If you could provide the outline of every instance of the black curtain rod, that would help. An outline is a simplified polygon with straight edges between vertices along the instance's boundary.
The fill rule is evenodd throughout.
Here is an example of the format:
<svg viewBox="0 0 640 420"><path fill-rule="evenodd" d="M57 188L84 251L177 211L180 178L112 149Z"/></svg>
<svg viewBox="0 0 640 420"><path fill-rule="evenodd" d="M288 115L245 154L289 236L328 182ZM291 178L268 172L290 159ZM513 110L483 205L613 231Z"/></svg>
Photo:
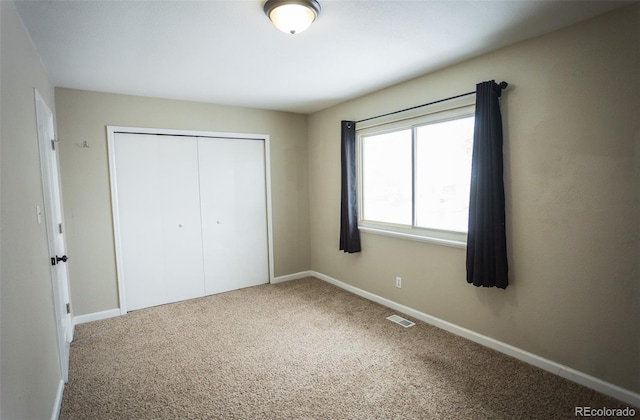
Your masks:
<svg viewBox="0 0 640 420"><path fill-rule="evenodd" d="M383 117L396 114L427 106L455 99L462 97L468 96L476 93L476 91L469 92L446 98L415 106L408 108L368 118L356 121L356 124ZM503 80L499 85L501 90L505 89L509 84Z"/></svg>

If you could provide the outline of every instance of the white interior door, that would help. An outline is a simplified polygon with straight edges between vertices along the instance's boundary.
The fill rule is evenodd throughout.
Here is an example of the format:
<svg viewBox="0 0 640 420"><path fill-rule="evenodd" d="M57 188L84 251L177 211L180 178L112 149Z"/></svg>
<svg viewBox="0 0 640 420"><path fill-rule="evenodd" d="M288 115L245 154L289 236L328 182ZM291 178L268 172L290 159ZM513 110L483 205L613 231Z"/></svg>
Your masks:
<svg viewBox="0 0 640 420"><path fill-rule="evenodd" d="M203 235L203 245L206 294L213 294L269 282L268 234L267 229L267 202L265 160L265 141L256 139L198 138L201 210Z"/></svg>
<svg viewBox="0 0 640 420"><path fill-rule="evenodd" d="M120 133L116 133L114 138L115 176L120 254L119 258L121 281L125 286L126 311L204 296L204 285L198 170L198 150L196 137Z"/></svg>
<svg viewBox="0 0 640 420"><path fill-rule="evenodd" d="M54 305L61 374L64 381L68 382L69 345L72 339L72 327L69 300L68 271L67 271L62 209L56 145L52 112L36 89L35 96L37 131L41 165L48 244L51 260L51 268L52 290ZM37 219L40 223L40 213Z"/></svg>

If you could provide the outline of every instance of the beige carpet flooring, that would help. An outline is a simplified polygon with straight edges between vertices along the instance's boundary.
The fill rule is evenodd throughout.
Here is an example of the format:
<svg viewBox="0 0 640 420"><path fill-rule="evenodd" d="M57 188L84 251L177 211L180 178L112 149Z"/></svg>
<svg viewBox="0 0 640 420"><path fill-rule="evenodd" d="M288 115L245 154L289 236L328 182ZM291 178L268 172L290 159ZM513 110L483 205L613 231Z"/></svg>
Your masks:
<svg viewBox="0 0 640 420"><path fill-rule="evenodd" d="M405 328L384 319L395 312L316 279L309 278L272 285L265 285L174 304L136 311L123 316L76 326L75 341L71 344L69 381L65 387L60 419L477 419L543 419L574 418L574 406L625 408L625 404L452 334L418 321L414 327Z"/></svg>

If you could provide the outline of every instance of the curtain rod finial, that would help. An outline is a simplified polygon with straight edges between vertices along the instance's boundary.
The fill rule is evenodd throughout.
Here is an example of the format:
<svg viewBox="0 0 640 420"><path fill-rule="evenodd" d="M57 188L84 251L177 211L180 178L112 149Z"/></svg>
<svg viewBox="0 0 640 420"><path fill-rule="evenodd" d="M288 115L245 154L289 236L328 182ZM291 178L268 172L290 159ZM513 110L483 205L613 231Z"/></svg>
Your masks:
<svg viewBox="0 0 640 420"><path fill-rule="evenodd" d="M502 81L499 85L502 90L503 88L503 90L507 88L508 87L508 83L506 81Z"/></svg>

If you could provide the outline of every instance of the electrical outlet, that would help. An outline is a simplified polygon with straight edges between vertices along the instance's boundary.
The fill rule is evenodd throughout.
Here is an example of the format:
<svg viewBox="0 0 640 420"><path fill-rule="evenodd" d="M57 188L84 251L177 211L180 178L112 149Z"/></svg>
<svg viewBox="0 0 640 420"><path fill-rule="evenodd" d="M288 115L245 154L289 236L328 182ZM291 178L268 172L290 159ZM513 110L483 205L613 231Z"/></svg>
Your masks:
<svg viewBox="0 0 640 420"><path fill-rule="evenodd" d="M397 276L396 279L396 286L397 288L401 288L402 286L402 281L401 277Z"/></svg>

